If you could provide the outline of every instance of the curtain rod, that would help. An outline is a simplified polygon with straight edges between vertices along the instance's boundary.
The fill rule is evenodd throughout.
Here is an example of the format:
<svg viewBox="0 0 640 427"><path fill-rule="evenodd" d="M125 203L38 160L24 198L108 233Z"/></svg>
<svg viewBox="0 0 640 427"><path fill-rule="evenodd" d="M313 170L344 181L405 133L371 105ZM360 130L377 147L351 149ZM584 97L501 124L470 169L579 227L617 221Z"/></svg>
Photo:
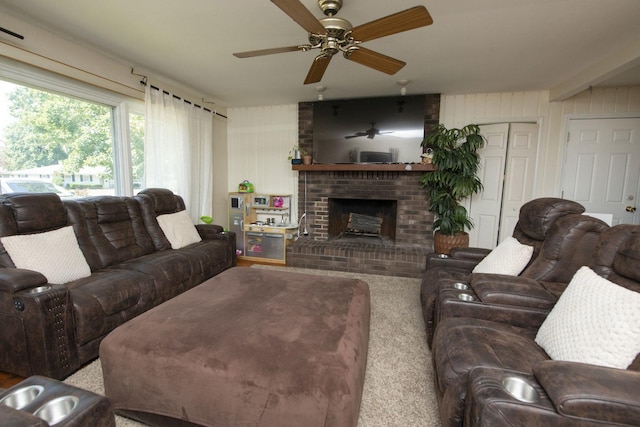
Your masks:
<svg viewBox="0 0 640 427"><path fill-rule="evenodd" d="M214 114L220 117L227 119L227 116L226 116L215 111L192 102L186 99L180 97L165 90L163 90L153 85L150 85L150 88L160 91L167 95L171 95L174 99L180 100L186 103L195 107L203 109L203 110Z"/></svg>
<svg viewBox="0 0 640 427"><path fill-rule="evenodd" d="M203 109L203 110L214 114L220 117L227 119L227 116L219 113L218 112L194 103L186 99L180 97L165 90L161 90L160 88L153 85L148 85L153 89L160 91L167 95L171 95L175 99L184 101L186 103L195 107ZM148 81L147 76L140 74L135 73L133 67L131 70L131 74L141 77L140 84L147 87ZM202 103L208 103L215 104L215 103L207 101L206 102L203 97Z"/></svg>
<svg viewBox="0 0 640 427"><path fill-rule="evenodd" d="M0 32L3 32L12 36L19 39L24 40L24 36L22 36L22 35L7 29L0 27Z"/></svg>

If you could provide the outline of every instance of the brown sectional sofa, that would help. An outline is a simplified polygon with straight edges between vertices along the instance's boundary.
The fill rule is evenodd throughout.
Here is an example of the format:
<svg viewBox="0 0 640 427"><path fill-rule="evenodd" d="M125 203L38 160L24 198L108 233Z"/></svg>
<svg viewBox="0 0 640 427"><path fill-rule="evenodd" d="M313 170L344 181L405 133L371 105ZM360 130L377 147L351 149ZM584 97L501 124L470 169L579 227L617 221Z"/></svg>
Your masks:
<svg viewBox="0 0 640 427"><path fill-rule="evenodd" d="M561 426L640 425L640 399L637 392L640 388L640 354L624 369L553 359L539 343L541 326L567 288L567 279L549 282L524 277L483 274L470 274L466 278L469 289L461 291L442 283L433 287L436 297L434 302L436 317L435 326L425 321L427 332L432 325L435 330L431 344L435 386L442 426ZM640 292L640 225L619 225L612 227L600 227L597 222L584 222L584 215L568 214L553 221L557 224L575 217L578 228L561 239L558 244L577 238L585 240L577 247L572 247L571 255L579 258L587 254L584 263L598 275L632 292ZM554 244L551 230L537 257L529 267L544 257L544 245ZM430 272L428 267L424 280L457 280L462 277L445 279L443 274L428 276ZM591 316L599 324L609 321L608 314L595 313ZM475 300L462 301L455 295L461 292L474 294ZM574 333L581 325L564 322L565 326ZM558 274L572 274L565 265ZM583 282L576 281L573 289L580 289ZM564 307L583 308L579 303ZM621 325L616 318L611 325ZM604 311L605 303L598 300ZM438 269L445 268L441 262Z"/></svg>
<svg viewBox="0 0 640 427"><path fill-rule="evenodd" d="M44 232L72 225L80 248L91 270L90 276L66 283L48 283L44 275L34 271L16 268L4 247L0 244L0 344L0 370L21 376L42 375L60 379L74 372L85 363L97 357L100 341L111 331L123 323L231 267L236 265L235 236L217 225L197 224L196 228L202 241L174 250L156 220L158 215L178 212L185 209L183 198L165 189L145 189L133 197L102 196L62 201L54 194L10 194L0 197L0 237Z"/></svg>

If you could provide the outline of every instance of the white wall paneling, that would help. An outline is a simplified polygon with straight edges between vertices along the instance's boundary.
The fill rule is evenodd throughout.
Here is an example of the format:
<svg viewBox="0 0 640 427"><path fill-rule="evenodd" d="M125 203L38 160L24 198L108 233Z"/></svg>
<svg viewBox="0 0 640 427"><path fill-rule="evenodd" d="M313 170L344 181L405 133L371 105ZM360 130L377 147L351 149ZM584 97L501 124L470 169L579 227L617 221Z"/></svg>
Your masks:
<svg viewBox="0 0 640 427"><path fill-rule="evenodd" d="M539 153L534 186L534 197L551 196L560 196L561 172L564 159L564 150L567 132L567 121L569 116L579 114L595 118L621 114L640 115L640 87L620 87L616 88L592 88L561 102L549 102L549 91L517 92L481 94L443 95L440 114L441 120L447 127L459 127L471 123L484 124L506 122L535 121L540 125Z"/></svg>
<svg viewBox="0 0 640 427"><path fill-rule="evenodd" d="M237 185L242 181L247 180L254 184L256 192L272 194L294 194L292 212L297 212L297 172L293 171L290 162L287 158L291 149L298 144L298 107L295 103L290 105L232 108L228 109L228 191L237 191Z"/></svg>

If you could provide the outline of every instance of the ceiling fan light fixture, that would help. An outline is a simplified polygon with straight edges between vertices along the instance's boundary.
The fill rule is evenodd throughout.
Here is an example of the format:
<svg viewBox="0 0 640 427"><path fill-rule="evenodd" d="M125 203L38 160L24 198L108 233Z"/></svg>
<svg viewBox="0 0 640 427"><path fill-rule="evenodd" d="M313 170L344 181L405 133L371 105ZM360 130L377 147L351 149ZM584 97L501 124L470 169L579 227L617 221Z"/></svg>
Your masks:
<svg viewBox="0 0 640 427"><path fill-rule="evenodd" d="M407 92L406 87L410 82L409 80L403 79L404 80L400 80L397 82L401 87L400 92L401 96L405 96Z"/></svg>
<svg viewBox="0 0 640 427"><path fill-rule="evenodd" d="M318 92L318 96L317 97L318 101L320 101L324 100L323 93L327 88L327 87L321 85L316 87L316 91Z"/></svg>

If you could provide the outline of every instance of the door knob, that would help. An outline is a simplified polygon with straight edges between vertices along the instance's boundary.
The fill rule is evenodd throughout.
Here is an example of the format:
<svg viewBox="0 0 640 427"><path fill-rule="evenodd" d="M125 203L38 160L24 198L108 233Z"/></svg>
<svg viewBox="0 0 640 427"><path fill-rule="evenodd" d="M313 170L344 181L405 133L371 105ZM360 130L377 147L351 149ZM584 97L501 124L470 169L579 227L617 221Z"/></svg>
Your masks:
<svg viewBox="0 0 640 427"><path fill-rule="evenodd" d="M634 213L636 211L636 207L632 206L627 206L625 210L626 210L626 212Z"/></svg>

